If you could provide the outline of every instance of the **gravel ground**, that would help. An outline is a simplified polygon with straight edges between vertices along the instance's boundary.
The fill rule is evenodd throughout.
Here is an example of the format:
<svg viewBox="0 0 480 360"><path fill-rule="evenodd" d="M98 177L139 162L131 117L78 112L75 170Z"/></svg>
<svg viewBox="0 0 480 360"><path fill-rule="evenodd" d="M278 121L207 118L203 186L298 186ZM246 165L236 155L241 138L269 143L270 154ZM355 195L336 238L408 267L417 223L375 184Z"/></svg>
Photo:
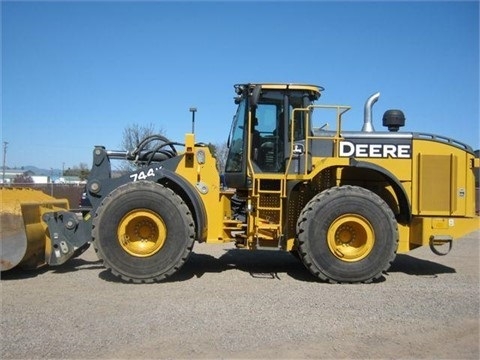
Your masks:
<svg viewBox="0 0 480 360"><path fill-rule="evenodd" d="M196 244L191 259L171 281L159 284L139 285L118 282L99 264L93 249L60 267L31 272L14 271L1 274L1 359L206 359L228 358L273 359L378 358L479 359L479 230L457 241L449 255L440 258L424 247L398 257L388 273L380 282L367 285L331 285L315 281L301 263L289 254L277 252L251 252L236 249L231 245L212 245Z"/></svg>

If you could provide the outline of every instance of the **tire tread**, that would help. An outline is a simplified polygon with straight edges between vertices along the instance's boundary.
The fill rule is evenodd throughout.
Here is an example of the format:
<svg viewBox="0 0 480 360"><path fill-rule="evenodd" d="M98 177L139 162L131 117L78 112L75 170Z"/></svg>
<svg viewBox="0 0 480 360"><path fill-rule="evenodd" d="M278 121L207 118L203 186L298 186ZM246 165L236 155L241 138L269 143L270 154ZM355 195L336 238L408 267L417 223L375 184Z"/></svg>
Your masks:
<svg viewBox="0 0 480 360"><path fill-rule="evenodd" d="M388 221L392 222L395 226L395 243L394 245L395 251L391 253L389 258L385 265L380 271L370 278L359 282L362 283L371 283L381 278L384 273L388 270L395 259L398 246L399 236L397 223L393 212L390 208L378 195L372 196L372 192L364 188L351 185L345 185L343 186L330 188L314 196L305 206L301 212L297 222L297 231L296 238L298 242L298 251L302 261L309 271L315 276L322 281L334 284L339 283L356 283L359 281L339 281L331 278L315 266L312 258L306 249L308 240L303 234L306 232L306 228L308 224L313 218L315 209L324 201L330 197L336 196L342 192L344 196L359 194L367 195L374 200L377 205L382 208L385 214L388 214Z"/></svg>
<svg viewBox="0 0 480 360"><path fill-rule="evenodd" d="M159 184L152 182L142 181L142 187L145 185L146 189L157 190L159 185L166 190L166 194L172 199L188 222L188 243L183 252L179 261L168 271L157 276L149 278L143 278L139 279L128 276L118 271L112 266L107 258L103 255L98 246L98 238L99 218L98 214L102 212L108 205L118 197L121 196L122 191L121 187L117 188L118 191L113 191L104 198L97 210L94 218L92 222L92 243L98 257L102 262L105 268L111 272L115 276L121 279L125 282L138 283L149 283L160 282L170 277L180 269L188 259L194 246L195 236L195 225L190 210L181 197L172 190Z"/></svg>

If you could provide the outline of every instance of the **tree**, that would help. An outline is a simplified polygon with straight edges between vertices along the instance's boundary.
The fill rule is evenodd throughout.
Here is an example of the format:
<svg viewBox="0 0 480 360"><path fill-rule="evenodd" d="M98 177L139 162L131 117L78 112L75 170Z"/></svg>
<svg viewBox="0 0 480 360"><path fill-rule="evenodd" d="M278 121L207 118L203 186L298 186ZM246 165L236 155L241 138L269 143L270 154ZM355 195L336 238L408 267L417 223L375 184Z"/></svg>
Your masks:
<svg viewBox="0 0 480 360"><path fill-rule="evenodd" d="M34 182L34 181L31 176L28 175L24 173L25 174L22 174L16 175L12 182L15 184L33 184Z"/></svg>
<svg viewBox="0 0 480 360"><path fill-rule="evenodd" d="M154 124L150 123L145 125L141 125L137 123L134 123L129 125L123 130L121 146L121 150L132 151L146 138L153 135L160 135L165 136L165 132L162 127L158 129L158 132L155 128ZM118 164L116 164L115 168L118 176L119 175L135 170L135 166L132 162L128 161L122 161ZM144 150L152 149L155 143L153 142L146 144Z"/></svg>
<svg viewBox="0 0 480 360"><path fill-rule="evenodd" d="M139 143L144 139L149 136L157 134L161 135L165 135L165 131L161 128L156 132L155 127L152 123L145 125L140 125L136 123L127 126L123 131L121 149L130 151L136 148Z"/></svg>
<svg viewBox="0 0 480 360"><path fill-rule="evenodd" d="M73 166L73 168L68 168L68 169L64 171L63 175L66 176L76 176L80 178L82 180L86 180L88 177L90 173L90 169L89 169L87 164L82 162L77 166Z"/></svg>
<svg viewBox="0 0 480 360"><path fill-rule="evenodd" d="M228 152L228 147L226 142L225 142L214 144L215 152L213 153L216 158L217 162L217 168L220 174L223 174L225 170L225 166L227 158Z"/></svg>

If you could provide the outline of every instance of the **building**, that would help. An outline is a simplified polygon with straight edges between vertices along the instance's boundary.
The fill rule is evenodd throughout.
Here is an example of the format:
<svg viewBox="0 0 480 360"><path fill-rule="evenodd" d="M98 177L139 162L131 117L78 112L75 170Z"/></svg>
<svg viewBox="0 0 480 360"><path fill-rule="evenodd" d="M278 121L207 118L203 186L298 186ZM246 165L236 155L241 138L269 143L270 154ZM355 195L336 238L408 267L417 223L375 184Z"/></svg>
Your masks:
<svg viewBox="0 0 480 360"><path fill-rule="evenodd" d="M2 175L0 178L0 184L13 184L16 178L21 176L26 177L31 177L34 182L36 181L32 178L35 176L33 171L27 170L27 171L19 169L4 169L6 170L2 170ZM46 179L37 179L40 181L44 181ZM47 183L48 181L48 177L46 177L47 179Z"/></svg>

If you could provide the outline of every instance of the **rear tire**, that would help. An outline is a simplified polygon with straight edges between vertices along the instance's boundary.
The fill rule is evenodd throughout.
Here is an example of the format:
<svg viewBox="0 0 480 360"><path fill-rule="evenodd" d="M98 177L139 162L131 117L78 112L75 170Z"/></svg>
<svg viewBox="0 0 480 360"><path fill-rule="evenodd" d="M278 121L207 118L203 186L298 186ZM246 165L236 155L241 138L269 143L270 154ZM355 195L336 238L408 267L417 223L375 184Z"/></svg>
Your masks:
<svg viewBox="0 0 480 360"><path fill-rule="evenodd" d="M315 196L304 208L297 223L297 236L299 251L303 262L313 275L324 281L335 283L368 283L381 277L383 272L387 270L395 258L398 245L398 234L397 223L391 209L379 196L370 191L360 187L352 186L343 186L329 189Z"/></svg>
<svg viewBox="0 0 480 360"><path fill-rule="evenodd" d="M122 185L110 193L102 202L98 208L95 215L92 234L95 251L106 267L115 275L120 277L124 280L138 283L160 281L177 272L187 260L193 247L194 239L194 223L189 209L179 196L169 189L159 184L145 181L140 181Z"/></svg>

